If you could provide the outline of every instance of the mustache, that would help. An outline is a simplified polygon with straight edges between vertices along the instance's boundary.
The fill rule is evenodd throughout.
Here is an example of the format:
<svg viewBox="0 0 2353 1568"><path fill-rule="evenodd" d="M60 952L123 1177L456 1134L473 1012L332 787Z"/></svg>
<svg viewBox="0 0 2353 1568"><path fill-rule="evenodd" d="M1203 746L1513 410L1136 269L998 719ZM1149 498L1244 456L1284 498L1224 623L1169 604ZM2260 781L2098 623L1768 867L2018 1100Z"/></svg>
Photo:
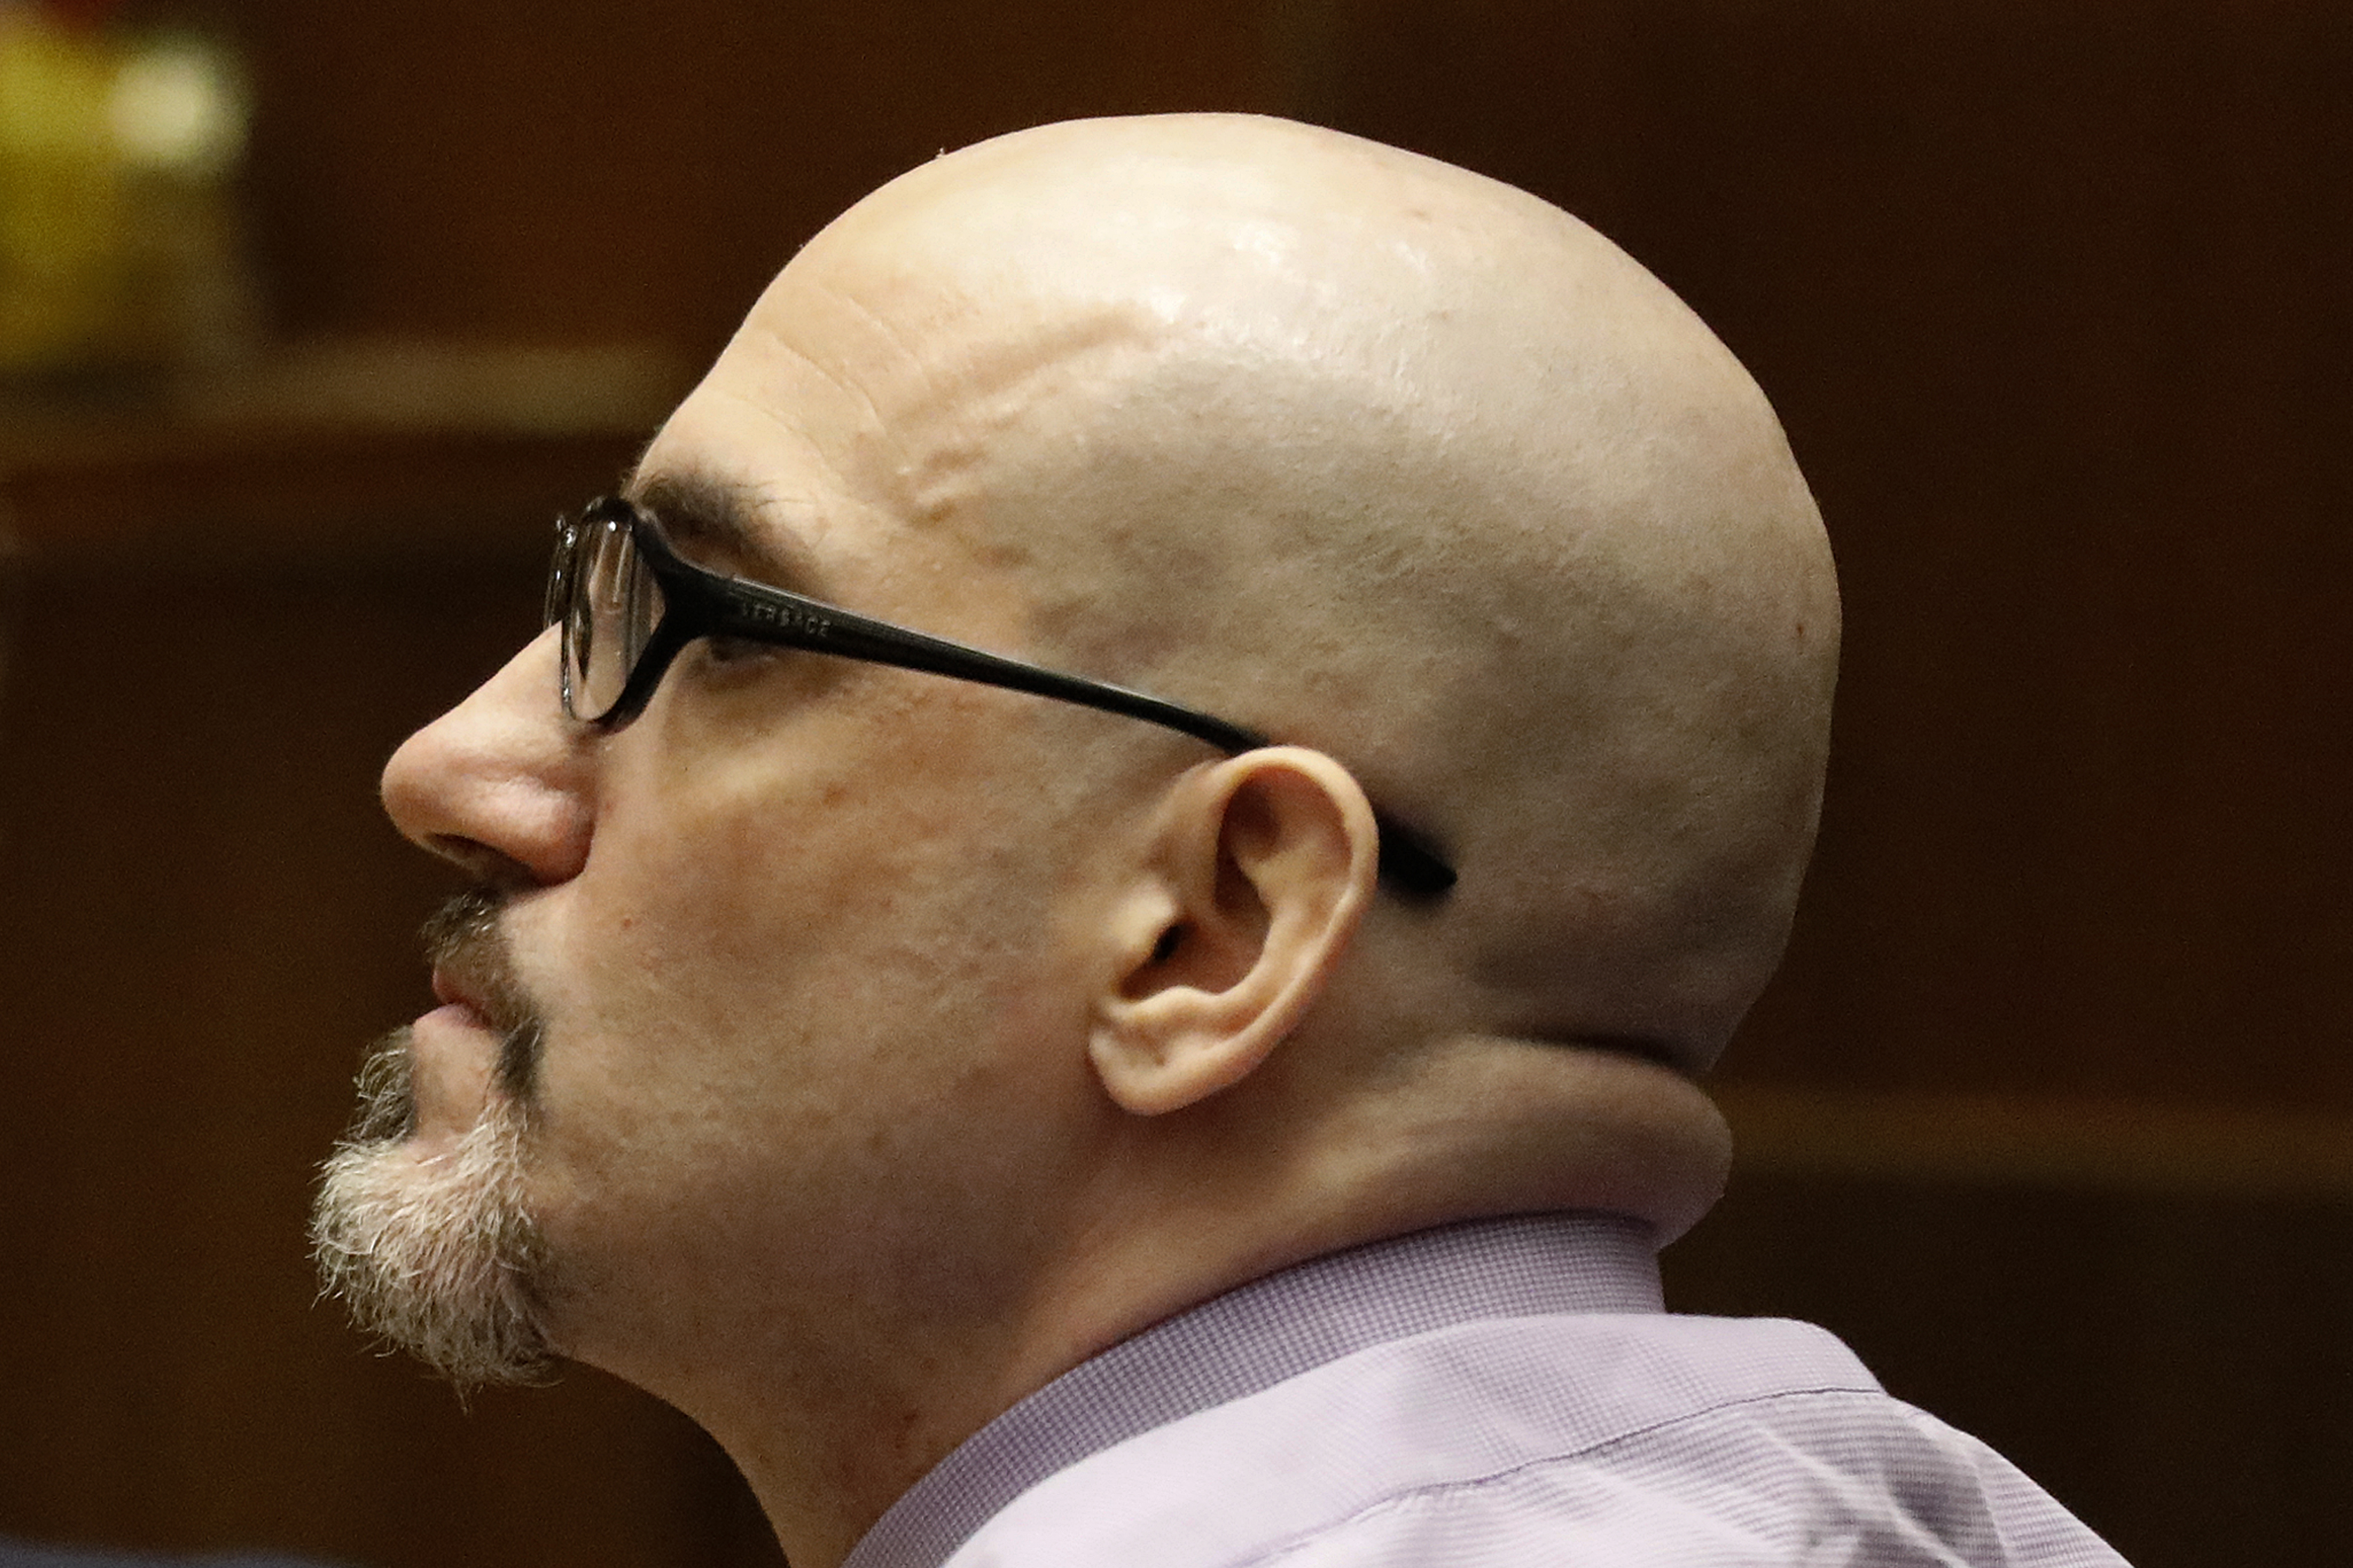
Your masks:
<svg viewBox="0 0 2353 1568"><path fill-rule="evenodd" d="M534 1105L546 1031L543 1013L516 975L502 919L509 899L507 894L487 886L467 889L447 900L427 921L422 933L427 960L470 998L502 1039L493 1075L498 1090L527 1110Z"/></svg>

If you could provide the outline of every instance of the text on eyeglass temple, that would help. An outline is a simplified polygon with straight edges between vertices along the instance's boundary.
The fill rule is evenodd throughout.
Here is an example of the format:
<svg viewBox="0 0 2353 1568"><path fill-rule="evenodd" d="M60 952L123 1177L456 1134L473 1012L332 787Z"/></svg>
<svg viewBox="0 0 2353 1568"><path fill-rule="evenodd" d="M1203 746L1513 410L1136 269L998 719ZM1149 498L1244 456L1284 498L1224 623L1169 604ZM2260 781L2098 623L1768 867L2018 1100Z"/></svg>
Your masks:
<svg viewBox="0 0 2353 1568"><path fill-rule="evenodd" d="M765 602L740 602L732 607L747 620L776 626L799 634L818 637L827 637L833 628L828 619L797 605L769 604Z"/></svg>

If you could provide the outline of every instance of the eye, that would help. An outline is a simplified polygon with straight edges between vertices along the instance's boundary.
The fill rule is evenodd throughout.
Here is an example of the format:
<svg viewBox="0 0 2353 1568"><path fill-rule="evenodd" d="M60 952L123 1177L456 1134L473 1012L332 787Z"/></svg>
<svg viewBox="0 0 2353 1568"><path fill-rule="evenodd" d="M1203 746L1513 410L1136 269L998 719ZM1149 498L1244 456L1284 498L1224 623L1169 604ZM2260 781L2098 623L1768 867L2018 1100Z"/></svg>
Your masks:
<svg viewBox="0 0 2353 1568"><path fill-rule="evenodd" d="M773 645L748 638L713 635L702 639L704 661L714 666L733 666L773 658L784 650Z"/></svg>

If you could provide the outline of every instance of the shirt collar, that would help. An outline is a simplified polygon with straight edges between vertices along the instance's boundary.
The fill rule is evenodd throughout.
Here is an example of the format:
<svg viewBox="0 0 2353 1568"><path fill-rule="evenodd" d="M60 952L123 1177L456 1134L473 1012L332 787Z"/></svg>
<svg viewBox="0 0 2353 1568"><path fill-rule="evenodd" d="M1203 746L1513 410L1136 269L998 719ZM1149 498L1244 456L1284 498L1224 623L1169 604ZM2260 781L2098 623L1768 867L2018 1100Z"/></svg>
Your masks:
<svg viewBox="0 0 2353 1568"><path fill-rule="evenodd" d="M937 1568L981 1525L1031 1486L1095 1453L1200 1410L1257 1393L1305 1371L1372 1346L1479 1320L1575 1313L1649 1313L1662 1310L1654 1238L1649 1227L1630 1218L1589 1212L1510 1216L1446 1226L1316 1258L1243 1286L1121 1342L1032 1394L976 1432L898 1500L860 1541L843 1568Z"/></svg>

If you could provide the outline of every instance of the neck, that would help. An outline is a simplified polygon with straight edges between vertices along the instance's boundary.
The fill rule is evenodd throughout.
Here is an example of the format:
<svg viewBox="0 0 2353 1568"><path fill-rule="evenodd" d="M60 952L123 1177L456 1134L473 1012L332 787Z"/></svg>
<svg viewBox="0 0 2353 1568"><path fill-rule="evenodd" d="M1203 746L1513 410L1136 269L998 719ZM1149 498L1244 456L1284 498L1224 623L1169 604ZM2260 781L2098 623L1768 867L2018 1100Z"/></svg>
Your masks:
<svg viewBox="0 0 2353 1568"><path fill-rule="evenodd" d="M1729 1133L1713 1102L1684 1075L1616 1051L1471 1034L1443 1041L1357 1086L1298 1080L1224 1096L1179 1115L1132 1123L1129 1165L1114 1186L1120 1209L1093 1228L1101 1242L1040 1297L1058 1305L1044 1342L1054 1347L1045 1379L1139 1329L1241 1284L1307 1258L1459 1220L1525 1213L1588 1209L1641 1220L1662 1245L1686 1231L1719 1196L1730 1159Z"/></svg>
<svg viewBox="0 0 2353 1568"><path fill-rule="evenodd" d="M1663 1243L1692 1225L1719 1194L1729 1156L1728 1134L1712 1102L1684 1077L1655 1064L1609 1051L1487 1036L1461 1036L1414 1053L1409 1059L1345 1084L1308 1069L1263 1073L1211 1100L1173 1115L1108 1121L1094 1184L1074 1201L1055 1264L1021 1296L1029 1308L965 1342L929 1342L849 1359L875 1369L880 1388L849 1389L856 1372L828 1355L823 1412L754 1398L728 1411L689 1409L725 1447L755 1490L796 1568L833 1568L898 1494L988 1420L1071 1368L1146 1327L1244 1284L1310 1258L1457 1220L1524 1213L1587 1209L1634 1217ZM813 1392L807 1365L770 1386ZM746 1394L763 1381L749 1369L734 1387Z"/></svg>

